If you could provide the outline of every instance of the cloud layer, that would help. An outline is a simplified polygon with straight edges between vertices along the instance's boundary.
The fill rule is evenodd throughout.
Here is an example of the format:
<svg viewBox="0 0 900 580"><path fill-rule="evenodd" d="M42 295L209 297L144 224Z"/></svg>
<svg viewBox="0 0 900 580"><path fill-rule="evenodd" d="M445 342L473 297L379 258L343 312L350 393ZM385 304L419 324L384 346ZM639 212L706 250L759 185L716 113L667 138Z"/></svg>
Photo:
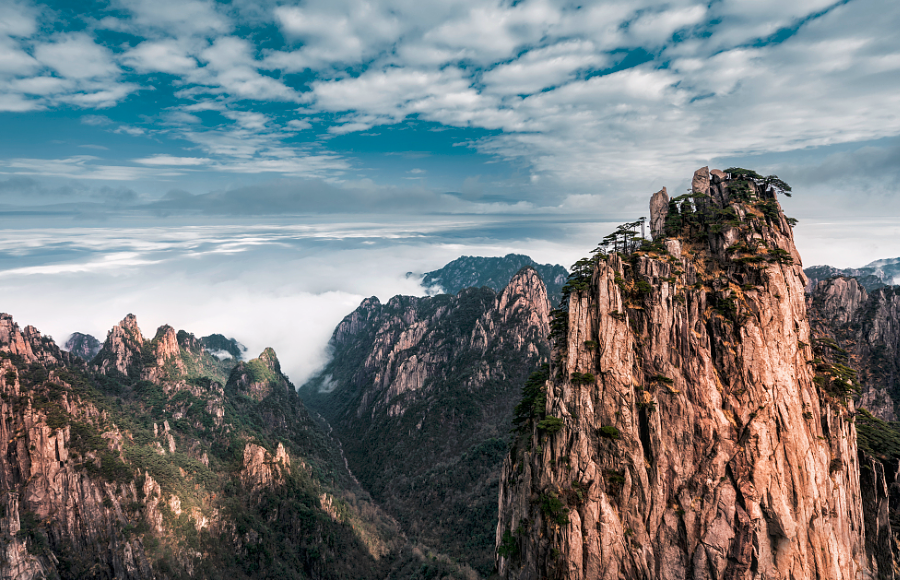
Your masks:
<svg viewBox="0 0 900 580"><path fill-rule="evenodd" d="M164 149L86 170L82 154L51 159L6 159L7 173L33 172L89 179L168 179L200 170L216 174L274 174L341 182L385 172L334 139L422 121L472 132L455 143L516 167L494 192L532 200L551 192L608 193L621 189L638 172L671 179L708 160L891 138L900 132L900 43L895 32L900 24L900 6L887 0L770 2L728 0L711 4L694 0L609 2L583 5L557 0L488 3L472 0L425 4L401 0L309 0L302 3L120 0L97 12L66 17L21 0L0 7L0 111L125 110L130 102L154 103L129 123L108 119L105 130L162 143ZM92 124L102 118L91 112L84 121Z"/></svg>

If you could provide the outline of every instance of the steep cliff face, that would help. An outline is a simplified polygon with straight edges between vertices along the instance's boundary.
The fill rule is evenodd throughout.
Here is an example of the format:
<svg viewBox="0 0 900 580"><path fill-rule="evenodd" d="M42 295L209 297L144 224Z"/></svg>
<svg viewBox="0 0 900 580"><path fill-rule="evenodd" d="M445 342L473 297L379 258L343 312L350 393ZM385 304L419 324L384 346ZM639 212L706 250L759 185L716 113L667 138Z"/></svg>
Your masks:
<svg viewBox="0 0 900 580"><path fill-rule="evenodd" d="M487 575L492 568L498 478L513 408L521 381L548 357L549 304L542 280L532 268L520 270L500 294L486 288L464 290L458 294L421 298L399 296L382 305L375 297L366 300L336 328L332 339L333 359L323 373L300 389L305 401L330 422L346 453L350 468L373 497L398 519L405 532L413 540L435 548Z"/></svg>
<svg viewBox="0 0 900 580"><path fill-rule="evenodd" d="M669 200L659 237L626 253L598 254L569 281L567 306L556 313L554 354L549 376L526 393L520 434L504 466L501 483L497 566L503 578L705 579L722 578L844 579L866 577L872 566L865 549L851 389L838 369L815 361L804 295L805 280L790 228L772 189L784 185L739 169L729 173L700 170L692 194Z"/></svg>
<svg viewBox="0 0 900 580"><path fill-rule="evenodd" d="M859 440L861 470L860 475L866 519L867 551L872 562L877 563L880 578L893 578L900 575L897 565L900 540L900 424L896 423L898 405L900 401L900 287L880 285L867 292L864 282L856 277L837 277L818 282L808 297L809 312L815 333L843 358L843 363L858 371L856 399L860 410L856 423Z"/></svg>
<svg viewBox="0 0 900 580"><path fill-rule="evenodd" d="M90 367L29 327L22 330L4 313L0 317L0 435L7 443L0 451L0 578L19 580L35 578L81 578L163 579L192 577L369 578L383 576L392 564L383 557L400 545L393 523L375 508L344 467L340 451L309 416L270 350L235 369L224 388L215 378L221 371L192 335L163 326L152 341L144 340L133 316L112 329L96 367ZM240 391L244 365L267 370L255 378L257 399Z"/></svg>
<svg viewBox="0 0 900 580"><path fill-rule="evenodd" d="M897 419L900 402L900 286L883 286L868 292L856 278L838 277L819 282L810 295L808 302L813 325L819 335L832 338L849 356L849 364L859 372L859 383L860 389L858 404L882 419L893 422Z"/></svg>

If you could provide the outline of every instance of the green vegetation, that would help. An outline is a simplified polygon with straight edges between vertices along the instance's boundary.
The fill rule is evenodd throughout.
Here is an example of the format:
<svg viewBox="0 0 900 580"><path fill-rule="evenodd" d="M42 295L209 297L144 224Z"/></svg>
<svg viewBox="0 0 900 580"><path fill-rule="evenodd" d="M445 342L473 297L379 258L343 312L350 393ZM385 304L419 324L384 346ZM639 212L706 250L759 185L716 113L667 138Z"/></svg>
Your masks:
<svg viewBox="0 0 900 580"><path fill-rule="evenodd" d="M523 432L530 429L530 422L536 418L540 421L546 414L546 399L545 386L549 378L549 364L543 364L540 369L529 376L522 389L522 398L514 409L513 425Z"/></svg>
<svg viewBox="0 0 900 580"><path fill-rule="evenodd" d="M559 525L565 525L569 523L568 514L569 510L565 506L557 494L552 491L540 495L540 508L543 515L549 520Z"/></svg>
<svg viewBox="0 0 900 580"><path fill-rule="evenodd" d="M596 380L595 374L590 373L586 373L572 372L570 379L573 385L586 385L593 384Z"/></svg>
<svg viewBox="0 0 900 580"><path fill-rule="evenodd" d="M552 434L561 430L564 426L564 421L554 416L547 416L536 425L538 429L547 433L548 434Z"/></svg>
<svg viewBox="0 0 900 580"><path fill-rule="evenodd" d="M100 503L103 509L122 509L126 519L111 532L126 538L140 538L155 573L161 577L182 578L185 553L202 552L205 558L193 563L198 577L216 576L301 578L382 577L388 572L369 555L373 546L384 553L394 525L382 517L345 471L339 451L307 413L289 382L280 374L273 351L264 364L247 364L258 379L272 382L270 394L260 402L236 395L232 398L217 380L225 367L198 348L190 335L179 335L181 366L167 366L159 383L93 373L83 362L66 366L27 364L20 356L0 353L16 367L5 372L4 379L19 379L22 395L6 399L10 415L4 418L20 437L30 437L23 418L29 406L54 430L69 429L68 460L104 490ZM38 519L25 498L20 505L21 537L32 553L46 556L51 549L63 577L91 577L91 567L109 557L108 552L74 551L59 528L63 519ZM248 441L263 445L271 454L281 442L293 461L291 470L281 470L277 485L252 490L244 486L243 452ZM157 535L145 519L146 501L143 492L147 475L157 483L161 492L158 506L166 533ZM215 509L223 521L234 521L240 534L236 545L232 530L220 526L197 529L192 513L211 516ZM331 515L319 508L322 494L331 497ZM180 516L168 508L170 497L177 496L182 510ZM137 375L149 359L139 358L131 374ZM139 493L137 499L122 491L133 484ZM225 417L217 418L211 410L222 407ZM418 557L409 553L401 562L410 562ZM170 451L169 437L173 438L177 451ZM497 440L494 446L506 450L505 442ZM109 541L98 536L99 546ZM37 451L32 440L29 451Z"/></svg>
<svg viewBox="0 0 900 580"><path fill-rule="evenodd" d="M602 437L614 440L617 440L621 438L620 431L616 427L612 426L604 426L598 429L598 435Z"/></svg>
<svg viewBox="0 0 900 580"><path fill-rule="evenodd" d="M874 416L864 408L860 408L855 421L858 439L858 449L882 461L900 461L900 422L888 422Z"/></svg>
<svg viewBox="0 0 900 580"><path fill-rule="evenodd" d="M520 549L515 536L514 537L509 529L505 530L500 544L497 549L497 553L502 557L507 558L514 558L519 555Z"/></svg>
<svg viewBox="0 0 900 580"><path fill-rule="evenodd" d="M849 353L838 345L832 337L817 337L813 341L813 351L816 357L811 363L814 367L816 374L814 381L821 390L845 401L860 390L860 384L856 371L849 367Z"/></svg>

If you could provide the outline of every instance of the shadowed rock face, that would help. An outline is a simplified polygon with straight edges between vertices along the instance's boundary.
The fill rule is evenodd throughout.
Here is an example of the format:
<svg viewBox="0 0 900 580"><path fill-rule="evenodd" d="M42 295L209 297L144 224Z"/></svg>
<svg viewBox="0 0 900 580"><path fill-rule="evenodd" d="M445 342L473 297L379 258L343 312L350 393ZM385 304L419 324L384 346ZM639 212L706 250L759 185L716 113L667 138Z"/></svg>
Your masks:
<svg viewBox="0 0 900 580"><path fill-rule="evenodd" d="M78 332L74 332L69 338L64 345L66 350L82 359L86 361L92 360L100 350L102 345L95 337Z"/></svg>
<svg viewBox="0 0 900 580"><path fill-rule="evenodd" d="M343 445L352 471L383 507L402 522L408 537L470 564L482 574L489 575L493 566L498 480L514 406L527 375L548 359L549 306L544 284L533 268L522 268L499 294L485 287L465 289L455 296L395 297L383 305L375 297L366 300L339 324L332 337L333 359L323 373L299 389L306 403L327 418Z"/></svg>
<svg viewBox="0 0 900 580"><path fill-rule="evenodd" d="M839 346L848 351L851 366L858 370L860 390L858 404L876 416L888 421L896 421L898 405L900 401L900 287L883 286L868 293L857 278L839 277L818 282L808 300L812 322L818 334L834 339Z"/></svg>
<svg viewBox="0 0 900 580"><path fill-rule="evenodd" d="M628 579L856 579L870 570L865 546L853 406L846 393L817 386L804 291L805 281L789 225L773 192L711 170L708 196L697 196L665 219L665 241L628 256L598 256L592 273L573 288L555 338L550 375L504 466L501 481L497 563L501 578Z"/></svg>

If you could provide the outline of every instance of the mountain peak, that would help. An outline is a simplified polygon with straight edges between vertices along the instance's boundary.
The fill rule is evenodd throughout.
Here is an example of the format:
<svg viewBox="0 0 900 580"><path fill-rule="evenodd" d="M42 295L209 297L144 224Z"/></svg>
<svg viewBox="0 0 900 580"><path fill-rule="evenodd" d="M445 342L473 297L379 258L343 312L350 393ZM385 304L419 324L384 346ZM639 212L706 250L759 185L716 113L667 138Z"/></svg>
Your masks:
<svg viewBox="0 0 900 580"><path fill-rule="evenodd" d="M276 389L285 390L292 390L293 386L287 378L282 374L280 364L273 348L267 346L258 357L246 362L239 362L231 372L226 388L246 395L258 401L265 398Z"/></svg>
<svg viewBox="0 0 900 580"><path fill-rule="evenodd" d="M545 284L548 295L554 303L558 301L559 292L568 275L566 269L560 265L538 264L528 256L520 254L508 254L502 257L485 257L463 256L449 263L442 268L426 273L421 283L425 288L436 289L454 295L466 288L473 287L478 288L486 286L497 292L502 292L514 275L525 266L530 266L536 270Z"/></svg>
<svg viewBox="0 0 900 580"><path fill-rule="evenodd" d="M69 352L85 361L89 361L93 359L102 347L102 343L92 335L77 332L73 332L65 342L64 347Z"/></svg>
<svg viewBox="0 0 900 580"><path fill-rule="evenodd" d="M110 330L102 347L94 361L94 365L101 374L117 373L126 376L132 376L142 368L142 351L144 340L135 315L129 314Z"/></svg>
<svg viewBox="0 0 900 580"><path fill-rule="evenodd" d="M777 189L789 190L784 183L740 168L706 172L704 167L689 194L673 198L651 215L662 226L652 243L639 239L640 220L619 227L592 256L577 263L552 322L554 348L549 371L541 376L520 405L522 420L501 476L497 566L501 578L648 578L857 577L865 563L852 406L842 382L822 375L808 363L815 358L804 296L804 280L790 225L777 200ZM808 558L823 553L832 554L829 559Z"/></svg>

